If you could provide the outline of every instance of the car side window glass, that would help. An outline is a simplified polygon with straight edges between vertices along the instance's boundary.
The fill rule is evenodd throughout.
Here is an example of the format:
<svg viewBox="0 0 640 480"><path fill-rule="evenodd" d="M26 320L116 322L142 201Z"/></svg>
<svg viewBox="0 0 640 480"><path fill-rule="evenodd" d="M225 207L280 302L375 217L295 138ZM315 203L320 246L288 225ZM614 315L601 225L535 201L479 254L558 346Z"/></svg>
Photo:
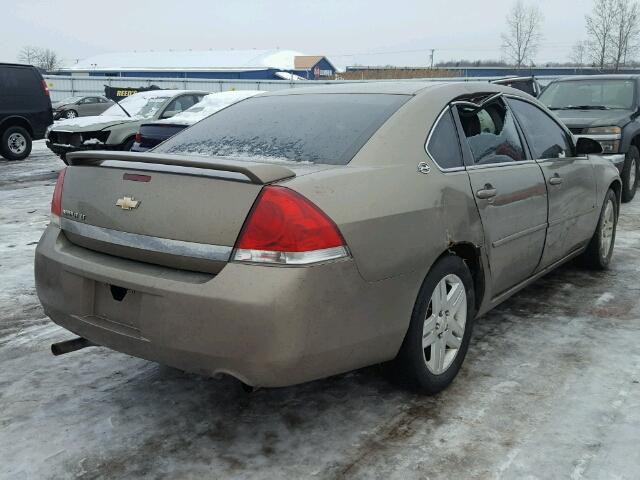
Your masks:
<svg viewBox="0 0 640 480"><path fill-rule="evenodd" d="M463 161L456 128L451 111L448 109L440 118L430 135L427 146L427 151L431 157L438 165L442 169L458 168L463 166Z"/></svg>
<svg viewBox="0 0 640 480"><path fill-rule="evenodd" d="M517 130L513 116L502 100L498 99L480 107L469 105L459 105L458 110L463 130L473 156L474 164L479 165L522 161L526 159L520 137Z"/></svg>
<svg viewBox="0 0 640 480"><path fill-rule="evenodd" d="M541 109L525 101L510 98L508 101L525 133L535 159L545 159L564 158L567 156L572 156L572 144L564 130L550 117Z"/></svg>
<svg viewBox="0 0 640 480"><path fill-rule="evenodd" d="M167 112L181 112L189 108L195 104L193 97L189 95L190 96L182 96L177 98L172 101L166 109Z"/></svg>

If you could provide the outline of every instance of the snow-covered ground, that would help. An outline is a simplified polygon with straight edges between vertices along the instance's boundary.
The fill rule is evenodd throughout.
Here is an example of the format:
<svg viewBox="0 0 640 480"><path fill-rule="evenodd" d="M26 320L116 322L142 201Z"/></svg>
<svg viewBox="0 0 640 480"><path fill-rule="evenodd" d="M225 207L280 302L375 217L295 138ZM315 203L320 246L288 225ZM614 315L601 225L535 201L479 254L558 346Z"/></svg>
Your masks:
<svg viewBox="0 0 640 480"><path fill-rule="evenodd" d="M30 159L17 163L0 161L0 473L0 479L123 478L191 478L278 479L282 478L465 479L637 479L640 469L640 199L623 207L613 268L607 273L587 272L571 264L536 283L478 321L464 368L452 388L433 398L420 397L401 390L388 382L378 366L291 388L258 391L248 396L233 381L202 378L101 348L92 348L54 358L49 352L49 343L73 336L45 319L34 292L32 262L35 244L46 223L55 174L63 164L39 143Z"/></svg>

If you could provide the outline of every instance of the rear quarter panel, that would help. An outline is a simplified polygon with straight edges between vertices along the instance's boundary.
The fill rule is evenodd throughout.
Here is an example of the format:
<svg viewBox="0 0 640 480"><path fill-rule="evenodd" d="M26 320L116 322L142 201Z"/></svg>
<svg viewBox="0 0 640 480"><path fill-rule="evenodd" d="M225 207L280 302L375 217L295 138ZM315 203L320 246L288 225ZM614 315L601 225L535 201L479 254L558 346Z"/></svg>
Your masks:
<svg viewBox="0 0 640 480"><path fill-rule="evenodd" d="M368 281L377 281L419 270L421 280L439 256L455 243L469 243L480 247L484 242L483 230L471 191L468 175L465 171L446 173L441 172L425 151L425 143L432 124L450 99L446 86L431 88L440 90L439 94L418 95L409 101L379 129L348 165L293 179L287 184L302 193L324 210L339 226L363 278ZM419 162L428 162L431 167L430 174L420 174L416 168Z"/></svg>

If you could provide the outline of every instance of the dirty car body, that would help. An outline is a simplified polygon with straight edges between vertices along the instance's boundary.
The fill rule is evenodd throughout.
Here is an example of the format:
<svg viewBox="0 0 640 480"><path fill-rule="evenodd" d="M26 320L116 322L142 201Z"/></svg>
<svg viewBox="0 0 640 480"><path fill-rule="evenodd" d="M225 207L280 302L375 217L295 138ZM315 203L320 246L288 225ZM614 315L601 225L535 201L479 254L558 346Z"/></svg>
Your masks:
<svg viewBox="0 0 640 480"><path fill-rule="evenodd" d="M55 189L53 219L37 247L35 264L37 292L47 314L56 323L98 345L206 375L229 374L250 385L272 387L296 384L408 355L415 319L435 330L422 338L424 359L437 384L425 389L434 393L452 380L445 367L462 363L472 320L558 265L587 251L598 228L602 204L614 209L614 228L621 180L612 164L596 155L578 155L568 131L538 101L517 90L487 83L423 84L413 82L330 86L271 93L240 102L185 130L147 154L92 152L69 155L70 164ZM455 309L463 303L467 329L457 335L455 321L440 322L441 301ZM532 110L544 126L521 123ZM427 288L433 278L444 293L441 299ZM463 282L467 296L451 298Z"/></svg>

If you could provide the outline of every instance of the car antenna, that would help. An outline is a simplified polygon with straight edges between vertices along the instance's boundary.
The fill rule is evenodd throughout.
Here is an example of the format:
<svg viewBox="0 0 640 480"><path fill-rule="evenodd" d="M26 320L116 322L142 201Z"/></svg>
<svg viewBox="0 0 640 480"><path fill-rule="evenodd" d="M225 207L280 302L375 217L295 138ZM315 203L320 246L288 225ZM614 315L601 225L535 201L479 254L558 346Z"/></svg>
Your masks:
<svg viewBox="0 0 640 480"><path fill-rule="evenodd" d="M127 110L116 100L115 102L124 112L130 119L131 117L131 116Z"/></svg>

